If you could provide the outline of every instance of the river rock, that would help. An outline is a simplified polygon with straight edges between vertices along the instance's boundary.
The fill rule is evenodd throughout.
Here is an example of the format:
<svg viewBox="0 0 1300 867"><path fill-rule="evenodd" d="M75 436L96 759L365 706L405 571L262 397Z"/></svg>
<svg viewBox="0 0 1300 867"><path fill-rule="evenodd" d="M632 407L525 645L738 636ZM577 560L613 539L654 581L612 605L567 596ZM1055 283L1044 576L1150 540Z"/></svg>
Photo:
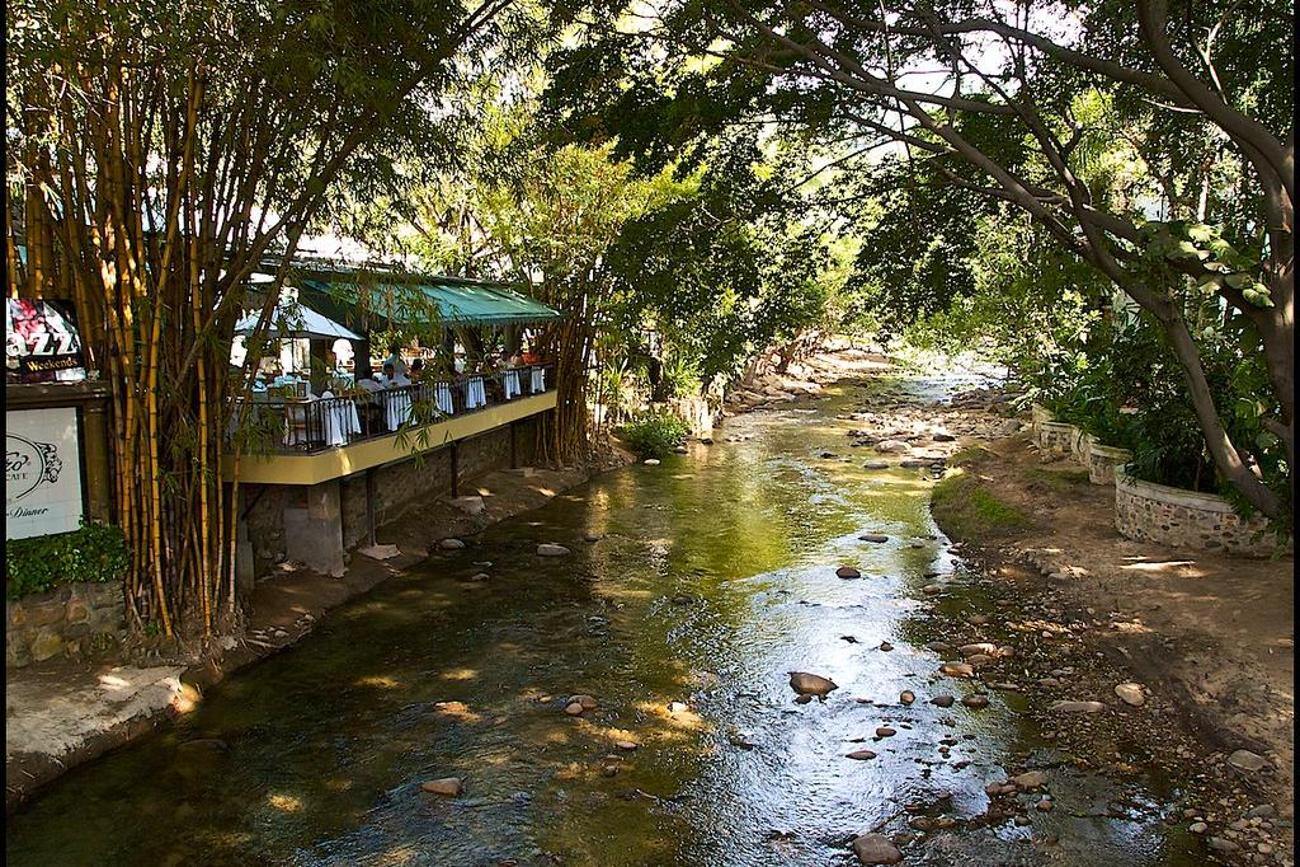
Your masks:
<svg viewBox="0 0 1300 867"><path fill-rule="evenodd" d="M955 702L955 697L949 694L941 694L931 699L930 703L941 708L950 708Z"/></svg>
<svg viewBox="0 0 1300 867"><path fill-rule="evenodd" d="M864 834L854 839L851 845L854 852L860 863L866 865L884 865L900 863L903 858L902 853L887 837L877 834Z"/></svg>
<svg viewBox="0 0 1300 867"><path fill-rule="evenodd" d="M490 579L490 575L484 572L480 572L473 575L468 579L472 582L483 582Z"/></svg>
<svg viewBox="0 0 1300 867"><path fill-rule="evenodd" d="M843 565L836 570L837 577L844 579L857 579L861 577L861 574L859 570L851 566Z"/></svg>
<svg viewBox="0 0 1300 867"><path fill-rule="evenodd" d="M668 703L667 709L670 714L675 714L684 712L689 710L689 705L680 701L673 701Z"/></svg>
<svg viewBox="0 0 1300 867"><path fill-rule="evenodd" d="M639 746L636 742L625 740L620 740L615 742L615 745L618 749L626 751L633 751L637 750Z"/></svg>
<svg viewBox="0 0 1300 867"><path fill-rule="evenodd" d="M1140 684L1128 682L1116 685L1114 689L1115 694L1128 705L1136 707L1142 706L1146 700L1143 688Z"/></svg>
<svg viewBox="0 0 1300 867"><path fill-rule="evenodd" d="M885 652L889 652L894 649L893 645L887 641L882 641L881 645L879 646L879 650Z"/></svg>
<svg viewBox="0 0 1300 867"><path fill-rule="evenodd" d="M446 797L457 797L463 792L463 784L461 779L456 777L449 777L427 781L421 784L421 789L425 792Z"/></svg>
<svg viewBox="0 0 1300 867"><path fill-rule="evenodd" d="M854 760L863 761L873 759L875 758L877 754L871 750L864 749L860 750L857 750L846 755L846 758Z"/></svg>
<svg viewBox="0 0 1300 867"><path fill-rule="evenodd" d="M570 549L562 545L551 543L543 543L538 545L536 553L540 556L554 557L561 556L565 556L571 553Z"/></svg>
<svg viewBox="0 0 1300 867"><path fill-rule="evenodd" d="M1230 840L1220 837L1210 837L1207 841L1207 845L1211 850L1222 853L1230 853L1237 852L1240 848L1238 844Z"/></svg>
<svg viewBox="0 0 1300 867"><path fill-rule="evenodd" d="M485 504L482 496L478 495L468 495L455 498L449 501L454 507L466 514L472 516L477 515L483 512L485 508Z"/></svg>
<svg viewBox="0 0 1300 867"><path fill-rule="evenodd" d="M661 464L660 460L652 458L648 458L643 461L644 464L648 466L657 466Z"/></svg>
<svg viewBox="0 0 1300 867"><path fill-rule="evenodd" d="M1018 789L1025 791L1033 791L1041 788L1047 783L1047 777L1046 773L1040 770L1033 770L1018 775L1012 778L1011 782L1015 784Z"/></svg>
<svg viewBox="0 0 1300 867"><path fill-rule="evenodd" d="M818 675L805 672L797 672L791 671L789 675L789 684L794 691L802 695L808 695L823 698L832 691L839 688L832 680Z"/></svg>
<svg viewBox="0 0 1300 867"><path fill-rule="evenodd" d="M942 664L939 669L939 673L952 677L969 678L974 676L974 667L968 663L961 663L951 662Z"/></svg>
<svg viewBox="0 0 1300 867"><path fill-rule="evenodd" d="M899 700L903 705L911 705L915 700L915 695L911 690L906 690L901 692Z"/></svg>
<svg viewBox="0 0 1300 867"><path fill-rule="evenodd" d="M887 439L877 443L874 447L877 452L884 454L910 452L910 448L909 444L901 440L891 440Z"/></svg>
<svg viewBox="0 0 1300 867"><path fill-rule="evenodd" d="M684 455L688 453L688 448L684 445L679 445L674 448L674 453L680 455Z"/></svg>
<svg viewBox="0 0 1300 867"><path fill-rule="evenodd" d="M865 462L864 467L865 469L874 470L884 470L889 468L890 466L888 461L872 459Z"/></svg>
<svg viewBox="0 0 1300 867"><path fill-rule="evenodd" d="M867 542L878 543L884 543L888 541L889 537L883 534L869 533L858 536L859 540Z"/></svg>
<svg viewBox="0 0 1300 867"><path fill-rule="evenodd" d="M1227 760L1230 765L1240 771L1251 773L1257 772L1263 769L1267 763L1262 756L1244 749L1240 749L1233 752Z"/></svg>
<svg viewBox="0 0 1300 867"><path fill-rule="evenodd" d="M443 550L457 550L465 548L465 544L462 540L454 538L447 538L440 540L439 547Z"/></svg>
<svg viewBox="0 0 1300 867"><path fill-rule="evenodd" d="M988 707L990 701L986 696L978 694L974 694L963 697L962 704L971 709L982 709Z"/></svg>
<svg viewBox="0 0 1300 867"><path fill-rule="evenodd" d="M1049 711L1055 711L1071 713L1097 713L1105 710L1105 705L1097 701L1058 700L1048 707Z"/></svg>
<svg viewBox="0 0 1300 867"><path fill-rule="evenodd" d="M966 658L981 654L983 655L992 656L998 652L997 648L994 644L985 642L962 645L958 650L962 657Z"/></svg>
<svg viewBox="0 0 1300 867"><path fill-rule="evenodd" d="M896 735L896 730L888 726L880 726L874 731L877 738L887 738Z"/></svg>
<svg viewBox="0 0 1300 867"><path fill-rule="evenodd" d="M602 535L594 532L588 532L583 534L583 540L588 543L594 543L599 541L603 538Z"/></svg>
<svg viewBox="0 0 1300 867"><path fill-rule="evenodd" d="M936 442L952 442L957 439L954 435L944 432L936 432L932 435L932 439Z"/></svg>

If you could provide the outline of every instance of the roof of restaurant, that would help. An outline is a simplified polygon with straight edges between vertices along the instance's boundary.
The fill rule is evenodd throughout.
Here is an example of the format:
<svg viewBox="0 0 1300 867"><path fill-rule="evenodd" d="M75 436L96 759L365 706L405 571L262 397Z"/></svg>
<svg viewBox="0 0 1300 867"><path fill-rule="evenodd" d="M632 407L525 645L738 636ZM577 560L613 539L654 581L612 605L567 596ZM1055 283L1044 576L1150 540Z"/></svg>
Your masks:
<svg viewBox="0 0 1300 867"><path fill-rule="evenodd" d="M289 281L298 288L299 298L303 303L355 331L371 331L404 324L427 324L440 322L457 325L505 325L534 323L562 318L559 312L524 295L505 283L420 274L371 272L358 270L300 270Z"/></svg>

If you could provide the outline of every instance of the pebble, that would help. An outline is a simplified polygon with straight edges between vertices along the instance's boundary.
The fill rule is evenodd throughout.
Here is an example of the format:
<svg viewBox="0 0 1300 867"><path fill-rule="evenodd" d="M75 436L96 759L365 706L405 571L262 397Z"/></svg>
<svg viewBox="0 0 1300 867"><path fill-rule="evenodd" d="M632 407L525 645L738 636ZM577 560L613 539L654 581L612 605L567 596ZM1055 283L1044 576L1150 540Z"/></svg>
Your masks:
<svg viewBox="0 0 1300 867"><path fill-rule="evenodd" d="M906 690L900 693L900 702L905 705L911 705L915 700L915 695L911 690Z"/></svg>
<svg viewBox="0 0 1300 867"><path fill-rule="evenodd" d="M1096 713L1104 710L1106 706L1102 703L1097 701L1081 701L1061 700L1053 703L1049 708L1050 711L1055 711L1075 713Z"/></svg>
<svg viewBox="0 0 1300 867"><path fill-rule="evenodd" d="M652 458L644 459L643 463L648 466L657 466L661 464L660 460Z"/></svg>
<svg viewBox="0 0 1300 867"><path fill-rule="evenodd" d="M447 538L441 540L439 543L439 547L444 550L457 550L465 548L465 544L462 540L454 538Z"/></svg>
<svg viewBox="0 0 1300 867"><path fill-rule="evenodd" d="M1263 769L1267 763L1265 759L1257 754L1247 750L1240 749L1233 752L1228 759L1228 763L1233 767L1243 772L1253 773Z"/></svg>
<svg viewBox="0 0 1300 867"><path fill-rule="evenodd" d="M887 641L882 641L881 645L879 646L879 650L886 652L890 652L894 649L893 645Z"/></svg>
<svg viewBox="0 0 1300 867"><path fill-rule="evenodd" d="M851 845L855 855L861 864L868 865L896 864L902 861L903 857L901 852L887 837L877 834L864 834L854 839Z"/></svg>
<svg viewBox="0 0 1300 867"><path fill-rule="evenodd" d="M837 578L846 579L857 579L861 577L861 574L859 570L853 567L845 565L840 567L836 571Z"/></svg>
<svg viewBox="0 0 1300 867"><path fill-rule="evenodd" d="M885 738L894 736L897 733L896 730L888 726L880 726L875 731L876 736L880 738Z"/></svg>
<svg viewBox="0 0 1300 867"><path fill-rule="evenodd" d="M888 541L889 536L881 534L869 533L858 536L859 540L874 543L884 543Z"/></svg>
<svg viewBox="0 0 1300 867"><path fill-rule="evenodd" d="M848 753L845 758L862 761L869 760L875 758L877 754L873 751L864 749Z"/></svg>
<svg viewBox="0 0 1300 867"><path fill-rule="evenodd" d="M635 742L626 740L620 740L615 742L615 746L619 749L626 751L633 751L637 750L639 745Z"/></svg>
<svg viewBox="0 0 1300 867"><path fill-rule="evenodd" d="M1195 822L1190 825L1188 829L1190 833L1197 834L1197 835L1204 834L1208 829L1208 825L1204 822Z"/></svg>
<svg viewBox="0 0 1300 867"><path fill-rule="evenodd" d="M450 777L427 781L421 784L421 788L424 792L449 797L459 796L463 790L463 784L461 779L456 777Z"/></svg>
<svg viewBox="0 0 1300 867"><path fill-rule="evenodd" d="M562 545L550 543L543 543L538 545L536 553L540 556L546 556L550 557L561 556L565 556L571 553L570 549Z"/></svg>
<svg viewBox="0 0 1300 867"><path fill-rule="evenodd" d="M1144 705L1146 700L1142 685L1135 683L1127 682L1116 685L1114 689L1115 694L1123 701L1130 706L1138 707Z"/></svg>

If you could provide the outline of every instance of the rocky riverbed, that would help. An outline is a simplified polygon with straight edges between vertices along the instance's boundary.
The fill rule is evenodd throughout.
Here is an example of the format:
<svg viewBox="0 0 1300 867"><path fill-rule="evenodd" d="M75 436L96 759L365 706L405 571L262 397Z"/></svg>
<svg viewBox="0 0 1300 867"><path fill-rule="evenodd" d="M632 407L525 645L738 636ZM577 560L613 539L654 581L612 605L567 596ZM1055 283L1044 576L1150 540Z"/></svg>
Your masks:
<svg viewBox="0 0 1300 867"><path fill-rule="evenodd" d="M5 853L16 863L556 864L1201 864L1259 846L1279 818L1257 813L1245 829L1219 829L1224 807L1185 793L1183 776L1130 752L1112 754L1088 734L1159 720L1163 699L1151 690L1137 706L1084 680L1084 657L1072 655L1075 615L1004 593L935 526L928 507L937 467L967 443L1011 427L1001 397L962 372L904 381L881 378L879 361L857 357L845 362L855 378L728 420L711 445L692 443L685 454L617 470L553 498L544 508L431 548L428 557L330 614L302 643L215 689L174 729L79 769L9 820ZM1107 690L1130 679L1117 670L1100 675ZM1238 845L1234 853L1209 847L1208 836ZM877 451L892 438L908 451Z"/></svg>

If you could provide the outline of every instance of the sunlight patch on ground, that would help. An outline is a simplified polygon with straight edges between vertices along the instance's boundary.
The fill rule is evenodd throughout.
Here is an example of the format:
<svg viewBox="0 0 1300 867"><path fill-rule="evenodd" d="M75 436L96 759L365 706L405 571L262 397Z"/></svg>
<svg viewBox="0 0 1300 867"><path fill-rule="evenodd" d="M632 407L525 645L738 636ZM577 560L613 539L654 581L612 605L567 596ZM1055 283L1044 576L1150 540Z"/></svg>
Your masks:
<svg viewBox="0 0 1300 867"><path fill-rule="evenodd" d="M482 720L481 715L471 710L465 703L458 701L442 701L434 704L434 710L438 715L466 722L478 722Z"/></svg>
<svg viewBox="0 0 1300 867"><path fill-rule="evenodd" d="M477 678L479 674L477 669L466 668L465 667L449 669L441 673L439 677L444 680L463 681L473 680Z"/></svg>
<svg viewBox="0 0 1300 867"><path fill-rule="evenodd" d="M401 683L391 677L380 675L371 675L358 678L353 684L356 686L382 688L383 689L393 689L401 687Z"/></svg>
<svg viewBox="0 0 1300 867"><path fill-rule="evenodd" d="M272 807L283 812L292 813L298 812L302 809L303 805L301 800L294 796L283 794L273 793L268 796L268 804Z"/></svg>

